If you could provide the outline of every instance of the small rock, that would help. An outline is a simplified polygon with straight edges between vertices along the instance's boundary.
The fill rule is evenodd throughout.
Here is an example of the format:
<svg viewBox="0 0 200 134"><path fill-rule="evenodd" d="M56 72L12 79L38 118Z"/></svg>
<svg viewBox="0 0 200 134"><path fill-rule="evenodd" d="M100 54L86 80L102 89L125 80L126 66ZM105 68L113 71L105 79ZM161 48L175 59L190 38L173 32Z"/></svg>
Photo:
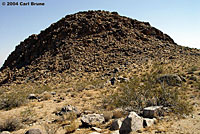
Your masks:
<svg viewBox="0 0 200 134"><path fill-rule="evenodd" d="M155 119L144 118L143 121L143 127L146 128L144 127L149 127L156 123L157 120L154 118Z"/></svg>
<svg viewBox="0 0 200 134"><path fill-rule="evenodd" d="M126 117L122 123L122 124L119 131L120 133L121 134L128 134L132 131L136 131L142 129L143 127L143 119L134 112L130 112L130 114Z"/></svg>
<svg viewBox="0 0 200 134"><path fill-rule="evenodd" d="M43 133L39 130L41 129L37 129L33 128L35 129L30 129L24 134L41 134Z"/></svg>
<svg viewBox="0 0 200 134"><path fill-rule="evenodd" d="M95 86L91 85L88 85L83 89L88 90L95 89Z"/></svg>
<svg viewBox="0 0 200 134"><path fill-rule="evenodd" d="M122 122L124 119L125 118L119 118L121 119L117 119L113 121L110 127L110 130L119 130L120 126L121 128Z"/></svg>
<svg viewBox="0 0 200 134"><path fill-rule="evenodd" d="M163 109L162 111L163 106L150 106L152 107L148 107L144 108L143 113L143 117L148 118L157 118L155 117L159 116L163 114Z"/></svg>
<svg viewBox="0 0 200 134"><path fill-rule="evenodd" d="M76 107L69 105L65 106L61 109L62 110L55 114L58 115L62 116L62 115L70 112L74 112L77 116L80 116L80 112Z"/></svg>
<svg viewBox="0 0 200 134"><path fill-rule="evenodd" d="M11 134L11 133L7 131L4 131L0 133L1 134Z"/></svg>
<svg viewBox="0 0 200 134"><path fill-rule="evenodd" d="M94 130L98 132L101 132L101 129L96 127L92 127L92 130Z"/></svg>
<svg viewBox="0 0 200 134"><path fill-rule="evenodd" d="M96 114L89 114L87 115L83 115L81 118L82 126L85 127L95 126L99 124L103 124L101 123L105 122L105 120L103 116L104 115Z"/></svg>
<svg viewBox="0 0 200 134"><path fill-rule="evenodd" d="M51 95L54 95L52 96L56 95L56 92L52 91L54 92L51 92Z"/></svg>
<svg viewBox="0 0 200 134"><path fill-rule="evenodd" d="M28 99L37 99L37 96L34 94L29 94Z"/></svg>
<svg viewBox="0 0 200 134"><path fill-rule="evenodd" d="M89 110L87 110L83 112L85 113L83 114L93 114L94 112Z"/></svg>
<svg viewBox="0 0 200 134"><path fill-rule="evenodd" d="M121 76L120 76L116 79L121 83L129 81L128 80L128 78L125 78Z"/></svg>

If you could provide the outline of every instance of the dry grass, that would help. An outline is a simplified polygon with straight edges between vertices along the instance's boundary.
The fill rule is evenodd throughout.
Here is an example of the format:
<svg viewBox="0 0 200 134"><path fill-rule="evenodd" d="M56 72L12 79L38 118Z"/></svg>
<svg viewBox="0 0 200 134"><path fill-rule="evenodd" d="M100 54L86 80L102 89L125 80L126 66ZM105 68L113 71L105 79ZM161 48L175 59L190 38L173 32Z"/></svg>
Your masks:
<svg viewBox="0 0 200 134"><path fill-rule="evenodd" d="M36 115L35 110L31 107L30 106L26 107L23 111L20 112L21 121L25 124L29 124L28 125L33 123L36 122Z"/></svg>
<svg viewBox="0 0 200 134"><path fill-rule="evenodd" d="M56 134L57 130L58 132L59 126L60 125L53 124L44 124L44 127L47 134Z"/></svg>
<svg viewBox="0 0 200 134"><path fill-rule="evenodd" d="M13 116L8 116L10 117L2 118L1 117L0 124L0 131L15 131L20 129L21 127L22 129L22 125L20 121L17 117Z"/></svg>
<svg viewBox="0 0 200 134"><path fill-rule="evenodd" d="M191 107L190 107L188 102L184 100L185 101L182 100L181 89L182 87L179 88L175 87L169 86L164 83L161 84L157 82L157 77L161 74L165 74L170 72L170 73L174 71L173 68L166 67L161 65L162 66L158 66L158 64L154 65L150 71L140 75L140 77L136 76L134 77L128 82L120 84L118 89L109 95L105 97L104 104L109 105L116 107L120 107L124 108L129 107L138 111L140 111L145 107L151 106L160 105L167 107L170 107L175 113L180 114L187 114L191 111Z"/></svg>
<svg viewBox="0 0 200 134"><path fill-rule="evenodd" d="M53 89L49 86L45 85L26 84L21 84L23 85L12 86L11 85L10 90L8 90L0 95L0 110L2 109L9 110L13 108L15 108L24 105L28 102L28 98L27 100L28 95L33 93L34 94L40 94L46 91L50 91Z"/></svg>
<svg viewBox="0 0 200 134"><path fill-rule="evenodd" d="M4 94L0 96L0 109L10 110L10 109L21 106L22 105L26 104L27 100L27 98L28 94L26 92L22 91L18 92L14 92L4 93Z"/></svg>

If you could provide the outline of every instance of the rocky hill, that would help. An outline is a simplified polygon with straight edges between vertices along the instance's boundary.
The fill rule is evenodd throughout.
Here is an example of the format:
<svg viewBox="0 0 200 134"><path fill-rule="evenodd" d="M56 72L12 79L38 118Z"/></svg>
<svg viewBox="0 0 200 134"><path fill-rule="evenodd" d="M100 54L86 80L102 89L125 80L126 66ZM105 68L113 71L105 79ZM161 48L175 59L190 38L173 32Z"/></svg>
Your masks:
<svg viewBox="0 0 200 134"><path fill-rule="evenodd" d="M175 43L171 37L159 30L153 27L147 22L141 22L127 17L121 16L116 12L98 11L88 11L86 12L80 12L72 15L68 15L50 26L39 34L37 35L34 34L30 36L18 45L15 50L9 56L3 65L0 75L1 75L0 84L4 84L15 81L36 80L49 78L63 72L67 73L78 72L108 72L114 68L119 67L125 67L134 63L141 64L149 60L157 60L161 61L168 60L172 60L188 58L188 56L200 56L200 51L196 49L192 49L180 46Z"/></svg>
<svg viewBox="0 0 200 134"><path fill-rule="evenodd" d="M170 37L159 30L153 27L147 22L142 22L118 15L116 12L98 11L90 11L86 12L80 12L72 15L68 15L52 25L37 35L32 35L19 44L13 52L9 56L0 70L0 134L28 134L32 133L45 134L67 134L71 133L78 134L118 134L141 133L145 134L156 133L166 133L168 134L181 133L185 134L190 133L199 134L200 122L200 50L181 46L175 43Z"/></svg>

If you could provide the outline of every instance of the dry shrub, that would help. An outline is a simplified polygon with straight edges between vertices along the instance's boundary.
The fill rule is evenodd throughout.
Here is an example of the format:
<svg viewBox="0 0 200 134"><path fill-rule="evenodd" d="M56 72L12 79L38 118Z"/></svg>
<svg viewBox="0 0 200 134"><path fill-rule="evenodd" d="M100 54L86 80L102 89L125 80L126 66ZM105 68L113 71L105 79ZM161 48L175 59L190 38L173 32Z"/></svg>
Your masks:
<svg viewBox="0 0 200 134"><path fill-rule="evenodd" d="M166 71L170 72L164 68L165 67L155 65L151 71L144 74L139 77L135 77L128 82L120 84L118 90L105 97L104 103L107 105L115 106L116 107L120 107L124 108L129 107L137 111L141 111L144 107L159 105L165 106L166 107L170 107L175 113L180 114L188 114L191 110L191 108L187 102L186 99L182 100L181 89L176 88L178 87L168 86L167 84L163 83L162 84L157 82L157 78L160 74L164 74Z"/></svg>
<svg viewBox="0 0 200 134"><path fill-rule="evenodd" d="M24 84L20 84L22 85L11 86L9 87L10 89L11 90L3 93L0 93L0 110L2 109L9 110L13 108L21 106L27 103L28 101L27 96L28 98L28 95L33 93L34 94L40 94L46 91L50 91L53 89L50 86L46 85L38 85ZM47 96L46 99L48 98Z"/></svg>
<svg viewBox="0 0 200 134"><path fill-rule="evenodd" d="M23 110L20 114L22 122L26 124L31 124L35 122L36 122L36 115L35 110L31 107L29 106Z"/></svg>
<svg viewBox="0 0 200 134"><path fill-rule="evenodd" d="M44 127L47 133L48 134L55 134L58 130L59 132L59 128L63 128L64 129L66 134L74 132L79 126L78 122L76 121L77 117L75 113L71 112L68 113L63 115L58 117L58 118L55 123L57 124L45 124Z"/></svg>
<svg viewBox="0 0 200 134"><path fill-rule="evenodd" d="M48 100L50 100L52 96L49 92L45 92L41 95L41 99L45 101Z"/></svg>
<svg viewBox="0 0 200 134"><path fill-rule="evenodd" d="M112 120L113 114L114 113L110 111L106 111L102 113L104 114L103 115L105 119L105 121L109 121L111 118Z"/></svg>
<svg viewBox="0 0 200 134"><path fill-rule="evenodd" d="M13 116L12 116L5 118L6 119L1 118L0 125L0 131L15 131L21 129L19 128L23 128L22 127L21 123L19 119Z"/></svg>
<svg viewBox="0 0 200 134"><path fill-rule="evenodd" d="M74 121L73 121L69 124L71 125L66 125L64 128L66 132L64 133L67 134L74 132L78 127L79 127L78 122Z"/></svg>
<svg viewBox="0 0 200 134"><path fill-rule="evenodd" d="M123 111L119 110L115 110L114 112L113 110L113 118L120 118L124 116Z"/></svg>
<svg viewBox="0 0 200 134"><path fill-rule="evenodd" d="M6 93L0 96L0 109L2 109L9 110L13 108L18 107L26 103L27 101L27 93L23 91L19 91L14 92Z"/></svg>
<svg viewBox="0 0 200 134"><path fill-rule="evenodd" d="M44 128L45 128L47 134L54 134L58 131L59 127L59 125L53 124L44 124Z"/></svg>

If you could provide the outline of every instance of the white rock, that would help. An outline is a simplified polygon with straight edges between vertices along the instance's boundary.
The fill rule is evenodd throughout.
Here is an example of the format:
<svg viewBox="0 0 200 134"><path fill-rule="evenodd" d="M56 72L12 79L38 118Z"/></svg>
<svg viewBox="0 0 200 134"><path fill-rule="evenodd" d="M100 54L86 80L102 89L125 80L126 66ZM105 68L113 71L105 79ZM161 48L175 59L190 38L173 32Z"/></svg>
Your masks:
<svg viewBox="0 0 200 134"><path fill-rule="evenodd" d="M146 128L144 127L149 127L156 123L157 120L155 118L151 119L147 118L144 118L143 121L143 127Z"/></svg>
<svg viewBox="0 0 200 134"><path fill-rule="evenodd" d="M144 108L143 113L143 117L148 118L156 118L154 117L159 116L159 114L161 114L163 106L152 106L150 107Z"/></svg>
<svg viewBox="0 0 200 134"><path fill-rule="evenodd" d="M128 134L132 131L136 131L142 129L143 127L143 118L139 116L134 112L129 112L131 113L127 116L128 117L123 120L125 121L123 121L119 131L120 134Z"/></svg>
<svg viewBox="0 0 200 134"><path fill-rule="evenodd" d="M94 130L98 132L101 132L101 129L96 127L92 127L92 130Z"/></svg>
<svg viewBox="0 0 200 134"><path fill-rule="evenodd" d="M119 131L120 130L117 130L111 133L112 134L120 134Z"/></svg>
<svg viewBox="0 0 200 134"><path fill-rule="evenodd" d="M103 124L101 123L105 122L105 120L103 116L104 115L96 114L89 114L87 115L83 115L81 118L82 125L87 127L90 126L94 126L99 124Z"/></svg>
<svg viewBox="0 0 200 134"><path fill-rule="evenodd" d="M11 134L11 133L7 131L4 131L0 133L1 134Z"/></svg>

